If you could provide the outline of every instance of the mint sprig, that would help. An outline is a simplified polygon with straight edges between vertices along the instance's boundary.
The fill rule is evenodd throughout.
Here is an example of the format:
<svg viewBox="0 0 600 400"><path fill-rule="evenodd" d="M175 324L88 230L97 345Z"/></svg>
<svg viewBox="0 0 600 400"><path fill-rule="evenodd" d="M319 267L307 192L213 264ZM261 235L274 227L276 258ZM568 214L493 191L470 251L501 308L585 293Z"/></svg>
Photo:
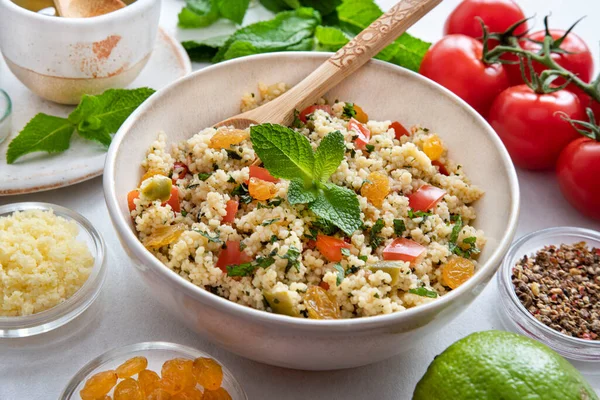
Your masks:
<svg viewBox="0 0 600 400"><path fill-rule="evenodd" d="M361 226L359 201L355 192L327 181L338 168L344 157L346 149L344 138L339 131L332 132L323 138L315 153L309 141L305 136L289 128L280 125L264 124L252 127L250 136L255 152L262 161L266 169L275 177L291 180L288 190L288 200L290 204L308 204L310 210L314 212L318 217L338 227L349 236Z"/></svg>
<svg viewBox="0 0 600 400"><path fill-rule="evenodd" d="M86 139L99 142L107 148L110 144L112 138L111 134L115 133L131 113L155 91L149 88L139 88L137 89L109 89L99 96L84 95L80 103L67 118L58 117L40 113L33 117L18 135L10 142L7 152L7 164L13 164L19 157L33 152L42 151L53 153L63 152L68 149L73 132L77 130L78 134Z"/></svg>

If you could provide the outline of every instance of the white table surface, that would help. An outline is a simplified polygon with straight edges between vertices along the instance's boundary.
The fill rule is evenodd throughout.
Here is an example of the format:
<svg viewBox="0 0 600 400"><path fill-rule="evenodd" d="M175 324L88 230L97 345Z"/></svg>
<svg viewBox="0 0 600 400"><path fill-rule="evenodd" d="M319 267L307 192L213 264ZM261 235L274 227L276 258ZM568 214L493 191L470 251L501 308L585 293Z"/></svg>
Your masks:
<svg viewBox="0 0 600 400"><path fill-rule="evenodd" d="M104 202L101 177L68 188L22 196L0 197L0 205L25 201L42 201L55 203L78 211L90 220L104 236L107 246L108 279L99 298L91 308L75 321L50 333L30 338L0 341L0 400L55 400L68 381L79 368L96 356L115 347L143 341L170 341L202 349L218 358L229 367L245 389L250 399L410 399L415 385L435 355L457 340L475 331L502 328L494 312L498 304L498 292L494 280L471 306L443 330L431 336L430 345L373 365L348 370L325 372L296 371L268 366L244 359L217 347L202 339L169 314L152 296L140 280L116 237ZM520 221L516 237L541 228L565 225L578 226L600 230L600 223L591 221L577 213L562 197L552 173L518 172L522 192ZM554 26L564 28L583 15L588 15L576 30L589 44L597 61L600 31L594 23L600 19L600 2L588 0L518 0L528 15L537 14L537 28L541 25L541 17L552 10ZM459 0L447 0L410 30L425 40L438 40L444 20ZM176 15L183 1L163 0L162 25L181 38L207 36L206 32L176 32ZM232 30L231 24L219 22L210 32ZM600 390L600 375L588 378L596 390ZM266 14L255 9L247 20L252 20ZM394 0L380 1L383 8L390 7ZM195 69L203 66L196 63Z"/></svg>

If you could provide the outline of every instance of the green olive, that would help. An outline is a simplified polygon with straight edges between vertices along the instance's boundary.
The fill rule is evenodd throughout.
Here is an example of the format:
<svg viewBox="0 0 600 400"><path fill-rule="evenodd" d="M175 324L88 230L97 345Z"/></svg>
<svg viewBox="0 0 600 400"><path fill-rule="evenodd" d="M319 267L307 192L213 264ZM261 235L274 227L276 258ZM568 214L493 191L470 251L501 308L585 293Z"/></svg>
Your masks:
<svg viewBox="0 0 600 400"><path fill-rule="evenodd" d="M393 261L380 261L373 265L366 266L366 268L373 272L382 271L390 275L392 279L390 285L395 286L399 281L400 276L403 272L402 268L404 264L403 262Z"/></svg>
<svg viewBox="0 0 600 400"><path fill-rule="evenodd" d="M263 294L266 300L274 313L279 314L286 315L294 317L299 317L299 314L293 303L290 292L286 290L277 292L264 291Z"/></svg>
<svg viewBox="0 0 600 400"><path fill-rule="evenodd" d="M140 198L143 200L148 200L150 201L159 200L162 202L168 201L171 195L172 181L171 179L165 176L161 175L155 175L143 181L140 187Z"/></svg>

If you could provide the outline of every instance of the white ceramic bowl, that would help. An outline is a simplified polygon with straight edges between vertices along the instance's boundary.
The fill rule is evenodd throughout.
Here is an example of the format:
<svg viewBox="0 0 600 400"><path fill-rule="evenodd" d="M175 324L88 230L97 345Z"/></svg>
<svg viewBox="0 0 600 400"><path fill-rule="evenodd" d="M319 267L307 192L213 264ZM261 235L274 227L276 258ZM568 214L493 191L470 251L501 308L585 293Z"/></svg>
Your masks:
<svg viewBox="0 0 600 400"><path fill-rule="evenodd" d="M375 120L397 119L407 126L421 124L440 134L449 149L449 156L461 164L471 179L487 192L476 204L478 215L476 226L485 231L488 241L480 257L481 269L465 284L434 302L394 314L348 320L323 321L287 317L245 307L212 294L190 283L163 265L137 239L127 207L127 193L138 184L143 170L136 167L143 159L147 148L161 130L167 132L171 144L186 139L202 129L239 112L240 98L244 93L255 90L257 82L273 83L283 81L294 85L327 59L328 54L298 52L261 55L233 60L204 69L181 79L155 94L131 115L116 135L108 153L104 174L104 189L109 212L123 245L136 264L143 279L154 295L175 315L205 337L231 351L248 358L282 367L319 370L354 367L382 360L424 343L429 335L440 330L463 310L484 288L499 266L515 232L519 206L519 190L515 170L503 145L489 125L464 102L442 87L415 73L384 62L371 61L329 93L326 97L356 102Z"/></svg>
<svg viewBox="0 0 600 400"><path fill-rule="evenodd" d="M132 82L148 61L155 42L160 12L160 0L138 0L124 8L108 14L89 18L66 18L43 15L28 10L17 5L10 0L0 0L0 50L13 74L32 91L45 99L64 104L77 104L83 94L98 94L110 88L122 88Z"/></svg>

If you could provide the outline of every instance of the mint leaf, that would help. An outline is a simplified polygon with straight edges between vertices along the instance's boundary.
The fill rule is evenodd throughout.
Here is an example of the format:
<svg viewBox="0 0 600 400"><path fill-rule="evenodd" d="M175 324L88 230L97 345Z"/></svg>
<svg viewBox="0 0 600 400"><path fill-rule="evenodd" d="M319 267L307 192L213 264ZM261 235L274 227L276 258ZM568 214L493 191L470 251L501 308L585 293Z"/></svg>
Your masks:
<svg viewBox="0 0 600 400"><path fill-rule="evenodd" d="M315 31L316 47L316 51L329 51L334 52L338 50L346 44L350 40L343 31L337 28L333 27L318 26Z"/></svg>
<svg viewBox="0 0 600 400"><path fill-rule="evenodd" d="M300 6L299 0L259 0L260 2L265 8L274 13L278 13L286 10L299 8Z"/></svg>
<svg viewBox="0 0 600 400"><path fill-rule="evenodd" d="M335 270L336 268L337 274L336 281L336 285L339 286L342 282L345 276L345 271L344 269L340 263L337 263L333 266Z"/></svg>
<svg viewBox="0 0 600 400"><path fill-rule="evenodd" d="M221 35L199 41L192 41L194 40L184 41L181 43L192 61L199 61L197 62L209 61L218 53L219 48L223 46L229 37L228 35Z"/></svg>
<svg viewBox="0 0 600 400"><path fill-rule="evenodd" d="M303 180L299 179L294 179L290 181L287 194L288 202L293 205L296 204L306 204L311 202L315 200L317 196L317 192L315 188L306 188Z"/></svg>
<svg viewBox="0 0 600 400"><path fill-rule="evenodd" d="M236 31L219 50L213 59L213 63L252 54L293 50L311 50L314 32L321 21L319 13L310 8L299 8L292 11L285 11L278 14L271 20L258 22L244 27Z"/></svg>
<svg viewBox="0 0 600 400"><path fill-rule="evenodd" d="M300 262L299 258L301 254L301 253L298 248L294 247L296 246L291 245L289 248L288 252L282 257L280 258L287 259L287 264L285 269L285 273L289 272L289 271L293 266L299 273Z"/></svg>
<svg viewBox="0 0 600 400"><path fill-rule="evenodd" d="M178 23L181 28L196 28L205 27L210 25L219 19L219 9L215 0L186 0L186 6L181 11L178 16Z"/></svg>
<svg viewBox="0 0 600 400"><path fill-rule="evenodd" d="M321 141L315 153L314 160L314 179L326 182L329 178L337 169L344 158L346 149L344 137L339 131L329 132Z"/></svg>
<svg viewBox="0 0 600 400"><path fill-rule="evenodd" d="M398 50L390 61L395 64L399 65L414 71L418 72L420 66L424 56L431 45L431 43L423 41L407 33L403 33L394 43L398 46Z"/></svg>
<svg viewBox="0 0 600 400"><path fill-rule="evenodd" d="M216 0L217 5L220 13L222 17L230 20L238 24L242 24L245 15L248 8L249 2L251 0Z"/></svg>
<svg viewBox="0 0 600 400"><path fill-rule="evenodd" d="M418 288L414 289L409 289L408 293L416 294L420 296L432 298L437 298L438 294L423 287Z"/></svg>
<svg viewBox="0 0 600 400"><path fill-rule="evenodd" d="M313 202L309 204L309 208L319 217L339 227L345 233L350 236L362 225L360 217L360 209L358 199L355 192L349 189L328 183Z"/></svg>
<svg viewBox="0 0 600 400"><path fill-rule="evenodd" d="M341 27L346 31L357 34L364 29L383 14L383 12L373 0L345 0L337 8L338 17Z"/></svg>
<svg viewBox="0 0 600 400"><path fill-rule="evenodd" d="M73 124L77 126L78 133L82 136L88 139L97 141L107 146L110 144L111 138L110 134L115 133L132 112L151 95L155 92L152 88L140 88L132 90L122 89L110 89L98 96L84 95L80 103L74 111L68 116L68 120Z"/></svg>
<svg viewBox="0 0 600 400"><path fill-rule="evenodd" d="M64 151L69 148L70 140L74 130L74 126L65 118L57 117L39 113L31 119L19 134L9 144L6 156L8 164L12 164L20 157L26 154L38 151L44 151L50 153L55 153Z"/></svg>
<svg viewBox="0 0 600 400"><path fill-rule="evenodd" d="M304 181L309 181L313 179L313 175L314 157L312 148L308 139L301 134L289 128L280 125L268 124L262 124L251 127L250 137L254 150L265 166L274 177L287 179L291 180L297 178L304 179Z"/></svg>

